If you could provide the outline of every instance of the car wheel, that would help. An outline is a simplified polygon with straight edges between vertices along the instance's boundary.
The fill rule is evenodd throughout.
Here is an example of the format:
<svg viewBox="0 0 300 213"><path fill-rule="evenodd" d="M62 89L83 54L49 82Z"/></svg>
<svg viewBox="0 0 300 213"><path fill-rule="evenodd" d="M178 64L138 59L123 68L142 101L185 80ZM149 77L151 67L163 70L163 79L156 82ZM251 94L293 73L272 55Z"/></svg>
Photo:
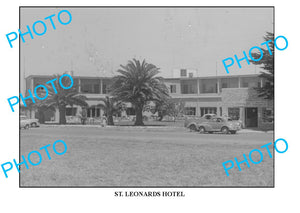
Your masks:
<svg viewBox="0 0 300 213"><path fill-rule="evenodd" d="M193 132L197 130L196 126L197 125L193 124L189 126L190 131Z"/></svg>
<svg viewBox="0 0 300 213"><path fill-rule="evenodd" d="M229 132L231 132L231 134L236 134L237 131L234 130Z"/></svg>
<svg viewBox="0 0 300 213"><path fill-rule="evenodd" d="M202 125L200 128L199 126L199 133L201 134L205 133L205 129Z"/></svg>
<svg viewBox="0 0 300 213"><path fill-rule="evenodd" d="M37 127L37 123L33 123L32 122L31 127Z"/></svg>
<svg viewBox="0 0 300 213"><path fill-rule="evenodd" d="M224 134L228 134L229 132L229 131L228 127L222 127L221 132Z"/></svg>
<svg viewBox="0 0 300 213"><path fill-rule="evenodd" d="M29 124L28 124L26 125L25 125L24 129L29 129Z"/></svg>

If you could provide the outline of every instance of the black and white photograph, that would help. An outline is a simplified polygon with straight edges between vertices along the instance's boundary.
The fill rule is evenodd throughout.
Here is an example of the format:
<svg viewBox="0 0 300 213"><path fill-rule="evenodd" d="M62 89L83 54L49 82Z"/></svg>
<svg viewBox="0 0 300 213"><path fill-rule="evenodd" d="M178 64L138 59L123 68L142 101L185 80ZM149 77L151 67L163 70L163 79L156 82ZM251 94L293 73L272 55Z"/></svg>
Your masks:
<svg viewBox="0 0 300 213"><path fill-rule="evenodd" d="M20 136L20 159L19 187L24 188L40 187L143 188L151 188L254 187L274 187L274 85L274 50L280 48L274 45L274 6L238 7L52 7L38 7L22 6L20 10L20 26L19 41L13 39L14 34L10 35L10 46L19 42L20 94L19 102ZM17 110L14 100L10 99L11 110ZM285 41L283 36L276 41Z"/></svg>

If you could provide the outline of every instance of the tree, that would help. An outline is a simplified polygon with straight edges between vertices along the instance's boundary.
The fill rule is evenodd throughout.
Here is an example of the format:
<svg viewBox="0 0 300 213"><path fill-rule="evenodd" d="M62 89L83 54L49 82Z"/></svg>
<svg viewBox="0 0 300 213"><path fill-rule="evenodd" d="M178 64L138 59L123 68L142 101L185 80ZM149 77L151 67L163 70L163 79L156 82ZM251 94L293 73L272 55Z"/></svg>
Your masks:
<svg viewBox="0 0 300 213"><path fill-rule="evenodd" d="M122 103L115 98L111 98L107 96L105 98L101 98L100 101L104 102L97 105L98 106L103 109L107 117L107 125L114 125L113 116L114 115L119 112L122 108Z"/></svg>
<svg viewBox="0 0 300 213"><path fill-rule="evenodd" d="M169 97L168 90L166 86L163 82L163 78L156 76L159 72L159 68L152 64L148 64L144 59L141 64L139 60L134 59L128 62L127 66L120 65L122 69L118 70L119 75L113 77L113 82L111 86L111 95L115 96L119 100L125 102L130 102L135 109L136 114L136 118L135 125L140 126L144 125L143 120L143 108L146 103L150 101L160 101L164 100Z"/></svg>
<svg viewBox="0 0 300 213"><path fill-rule="evenodd" d="M29 102L31 103L27 104L27 109L32 110L34 110L36 113L35 117L39 120L39 123L44 124L45 122L45 113L46 111L50 111L54 113L55 112L55 108L52 106L47 107L47 106L43 104L41 100L35 100L35 103Z"/></svg>
<svg viewBox="0 0 300 213"><path fill-rule="evenodd" d="M55 108L52 106L48 107L41 105L43 106L38 106L37 109L37 117L39 121L39 123L44 124L45 122L45 115L47 112L48 110L48 112L51 111L51 115L53 113L55 113Z"/></svg>
<svg viewBox="0 0 300 213"><path fill-rule="evenodd" d="M59 110L59 124L66 124L66 107L67 105L74 106L72 105L77 105L85 107L89 105L86 102L86 97L82 95L79 95L78 88L78 84L77 86L75 82L73 82L73 86L69 89L63 89L60 85L58 79L62 76L60 75L54 75L54 76L57 80L53 82L54 85L57 91L58 92L55 92L51 84L46 84L45 86L47 87L48 91L48 97L40 103L40 106L50 107L54 107ZM62 78L61 83L66 87L70 86L71 82L69 78Z"/></svg>
<svg viewBox="0 0 300 213"><path fill-rule="evenodd" d="M267 41L272 41L267 44L270 47L271 55L268 49L261 48L263 52L263 56L261 60L257 61L250 60L250 62L256 65L261 65L261 68L265 70L260 73L259 77L264 78L266 82L262 87L254 88L257 90L259 98L260 97L262 97L266 99L273 100L274 98L274 34L269 32L268 31L265 37L264 35L264 40ZM252 57L255 59L259 59L261 57L261 53L252 53Z"/></svg>
<svg viewBox="0 0 300 213"><path fill-rule="evenodd" d="M174 122L179 115L184 113L185 102L181 101L182 100L167 99L166 101L160 102L156 104L156 110L158 113L159 121L162 121L163 117L168 115L174 117Z"/></svg>

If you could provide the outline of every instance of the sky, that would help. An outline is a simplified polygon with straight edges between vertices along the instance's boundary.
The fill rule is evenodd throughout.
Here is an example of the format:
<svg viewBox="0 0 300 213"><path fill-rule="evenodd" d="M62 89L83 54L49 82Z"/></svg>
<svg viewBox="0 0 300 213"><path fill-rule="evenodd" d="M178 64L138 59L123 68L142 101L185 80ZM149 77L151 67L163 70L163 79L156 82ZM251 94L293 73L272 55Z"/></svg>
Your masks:
<svg viewBox="0 0 300 213"><path fill-rule="evenodd" d="M252 46L260 46L267 31L273 33L273 9L269 8L21 8L21 31L26 32L26 25L32 26L35 21L43 20L47 26L47 32L41 36L34 35L34 40L28 35L24 35L25 43L21 43L20 68L21 80L30 75L50 75L72 70L75 76L104 76L109 77L114 75L116 70L120 68L120 64L124 65L132 58L142 59L159 67L163 77L172 77L173 70L184 68L197 70L198 76L228 75L222 63L224 58L233 57L235 53L242 58L242 51L248 52ZM260 67L242 62L242 70L236 65L229 68L230 75L258 73ZM57 19L57 15L62 9L67 9L72 15L72 21L67 25L60 24ZM57 30L54 30L49 21L43 19L55 13L53 20ZM62 20L67 22L68 16L62 13ZM37 31L43 31L42 25L37 24Z"/></svg>

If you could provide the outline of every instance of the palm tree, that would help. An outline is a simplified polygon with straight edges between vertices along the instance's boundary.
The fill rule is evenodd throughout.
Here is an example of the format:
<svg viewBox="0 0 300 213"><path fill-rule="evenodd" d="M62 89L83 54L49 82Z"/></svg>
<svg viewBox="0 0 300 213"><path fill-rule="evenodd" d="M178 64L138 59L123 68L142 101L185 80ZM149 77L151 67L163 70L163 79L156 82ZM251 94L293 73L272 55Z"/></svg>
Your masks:
<svg viewBox="0 0 300 213"><path fill-rule="evenodd" d="M155 102L163 100L169 97L167 88L163 81L162 77L155 76L159 73L159 68L152 64L148 64L144 59L141 64L139 60L134 59L128 62L127 66L120 65L122 69L117 70L119 74L113 78L113 82L110 88L111 90L111 94L121 101L126 102L130 102L135 109L136 114L136 118L135 125L139 126L144 125L142 116L143 108L146 103L150 101L155 101Z"/></svg>
<svg viewBox="0 0 300 213"><path fill-rule="evenodd" d="M69 89L63 89L60 85L58 79L62 76L60 75L54 75L54 76L57 80L53 82L57 91L57 93L56 94L52 86L53 85L48 84L44 85L47 87L48 91L48 97L40 103L40 106L44 106L48 108L50 107L54 107L58 109L59 111L59 124L66 124L66 106L68 105L72 106L74 105L85 106L85 107L89 105L86 102L86 97L78 94L78 86L74 82L73 86ZM71 83L70 79L66 78L62 78L62 84L65 85L70 85Z"/></svg>
<svg viewBox="0 0 300 213"><path fill-rule="evenodd" d="M104 98L98 99L104 103L101 103L97 105L97 106L103 109L107 117L107 125L114 125L113 116L115 114L121 110L122 106L121 102L116 100L115 98L111 98L107 96Z"/></svg>

